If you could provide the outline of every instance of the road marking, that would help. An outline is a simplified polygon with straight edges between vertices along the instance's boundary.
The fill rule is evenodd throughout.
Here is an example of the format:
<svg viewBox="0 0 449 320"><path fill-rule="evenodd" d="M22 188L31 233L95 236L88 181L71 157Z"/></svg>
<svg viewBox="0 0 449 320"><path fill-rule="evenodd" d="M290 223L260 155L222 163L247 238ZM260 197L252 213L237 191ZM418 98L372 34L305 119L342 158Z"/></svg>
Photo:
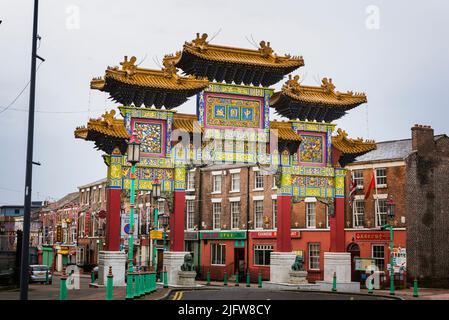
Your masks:
<svg viewBox="0 0 449 320"><path fill-rule="evenodd" d="M183 291L177 291L174 295L172 299L173 300L181 300L183 295Z"/></svg>

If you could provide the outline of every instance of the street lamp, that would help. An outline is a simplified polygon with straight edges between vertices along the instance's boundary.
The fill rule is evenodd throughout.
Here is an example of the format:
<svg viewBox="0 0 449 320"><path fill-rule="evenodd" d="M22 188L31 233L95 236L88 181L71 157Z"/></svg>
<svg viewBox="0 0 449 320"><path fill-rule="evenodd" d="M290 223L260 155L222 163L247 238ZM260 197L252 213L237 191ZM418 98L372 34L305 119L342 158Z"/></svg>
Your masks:
<svg viewBox="0 0 449 320"><path fill-rule="evenodd" d="M164 250L165 252L166 248L166 236L167 228L169 224L169 220L170 216L169 215L165 213L160 218L161 222L164 232L163 238L164 242L163 244Z"/></svg>
<svg viewBox="0 0 449 320"><path fill-rule="evenodd" d="M386 224L382 226L381 225L381 230L389 229L390 233L390 241L389 245L390 255L390 295L394 295L395 293L394 280L394 271L393 250L393 225L392 227L394 216L395 218L395 203L392 196L390 195L389 199L387 201L387 215L390 221L390 224Z"/></svg>
<svg viewBox="0 0 449 320"><path fill-rule="evenodd" d="M136 136L132 135L128 144L127 157L127 161L132 164L131 170L130 203L130 220L129 224L130 228L130 234L128 246L128 269L127 278L126 299L132 299L134 296L132 288L133 284L133 276L132 274L134 270L133 263L133 255L134 233L134 211L135 189L135 168L136 164L140 161L140 144Z"/></svg>
<svg viewBox="0 0 449 320"><path fill-rule="evenodd" d="M152 194L154 206L153 213L153 227L154 231L157 228L159 211L158 213L158 204L157 202L161 196L161 185L158 179L157 179L153 182L152 187ZM156 239L153 239L153 253L152 264L155 272L156 270L157 272L156 263L157 250L156 247Z"/></svg>

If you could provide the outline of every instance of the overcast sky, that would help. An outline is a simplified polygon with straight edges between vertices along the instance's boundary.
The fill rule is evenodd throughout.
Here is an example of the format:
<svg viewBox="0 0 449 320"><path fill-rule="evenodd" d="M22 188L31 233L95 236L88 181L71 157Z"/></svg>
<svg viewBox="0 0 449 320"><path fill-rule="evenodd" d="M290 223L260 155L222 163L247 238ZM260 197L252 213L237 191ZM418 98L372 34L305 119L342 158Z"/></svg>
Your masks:
<svg viewBox="0 0 449 320"><path fill-rule="evenodd" d="M144 67L159 68L157 60L161 61L164 54L180 50L184 41L193 39L196 32L207 32L210 37L217 34L211 43L252 48L249 39L270 41L273 49L279 54L287 53L304 56L305 66L297 70L304 84L317 85L322 77L331 77L338 91L352 90L366 92L369 102L353 111L336 123L354 137L362 136L380 141L410 137L410 127L416 123L429 124L439 133L448 133L449 35L447 21L449 14L449 2L444 0L410 1L365 1L361 0L327 1L261 1L227 1L221 0L179 1L40 0L39 34L42 38L38 54L46 59L38 71L36 109L35 131L34 160L43 164L33 169L33 200L57 199L75 190L77 186L105 177L106 171L100 152L93 149L93 143L74 139L74 129L115 106L104 93L89 90L91 77L102 76L107 65L118 65L125 55L135 55ZM0 58L0 112L12 102L29 80L33 0L0 0ZM23 204L27 127L28 89L7 111L0 114L0 204ZM193 113L196 107L192 97L179 111Z"/></svg>

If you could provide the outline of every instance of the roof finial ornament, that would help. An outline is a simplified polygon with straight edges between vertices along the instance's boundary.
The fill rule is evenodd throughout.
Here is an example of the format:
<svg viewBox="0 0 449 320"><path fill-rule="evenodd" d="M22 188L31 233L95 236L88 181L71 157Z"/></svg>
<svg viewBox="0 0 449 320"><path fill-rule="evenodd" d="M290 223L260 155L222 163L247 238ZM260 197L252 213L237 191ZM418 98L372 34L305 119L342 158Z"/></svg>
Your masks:
<svg viewBox="0 0 449 320"><path fill-rule="evenodd" d="M262 57L267 58L273 55L273 51L274 52L270 45L270 42L261 41L260 44L260 48L258 49L261 54Z"/></svg>
<svg viewBox="0 0 449 320"><path fill-rule="evenodd" d="M193 46L198 48L201 51L205 50L208 43L206 40L208 36L206 33L203 33L200 38L200 33L196 33L196 39L192 40L192 42Z"/></svg>
<svg viewBox="0 0 449 320"><path fill-rule="evenodd" d="M287 80L285 84L286 88L294 92L299 93L301 88L299 81L300 78L299 75L295 75L293 78L291 74L289 76L289 80Z"/></svg>
<svg viewBox="0 0 449 320"><path fill-rule="evenodd" d="M109 126L113 126L114 122L114 117L116 113L116 111L112 109L110 112L108 112L106 111L102 116L104 120L107 124Z"/></svg>
<svg viewBox="0 0 449 320"><path fill-rule="evenodd" d="M137 60L138 59L134 56L131 57L129 61L128 60L128 56L125 56L123 62L120 62L121 67L122 65L122 70L126 72L128 76L132 76L135 72L137 67L135 64Z"/></svg>
<svg viewBox="0 0 449 320"><path fill-rule="evenodd" d="M177 72L178 70L175 65L175 62L171 60L165 59L163 61L163 69L165 77L170 78L174 76L177 76Z"/></svg>
<svg viewBox="0 0 449 320"><path fill-rule="evenodd" d="M335 85L332 83L332 79L330 78L323 78L321 87L328 93L334 93L335 89Z"/></svg>

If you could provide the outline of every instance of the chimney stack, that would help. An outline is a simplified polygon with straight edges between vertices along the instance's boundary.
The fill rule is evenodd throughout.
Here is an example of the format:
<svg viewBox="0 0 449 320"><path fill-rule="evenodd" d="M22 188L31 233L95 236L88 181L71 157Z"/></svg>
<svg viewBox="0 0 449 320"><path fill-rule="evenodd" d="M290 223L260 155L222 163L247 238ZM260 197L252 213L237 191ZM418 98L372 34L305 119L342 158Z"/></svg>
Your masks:
<svg viewBox="0 0 449 320"><path fill-rule="evenodd" d="M412 150L417 151L419 155L430 155L434 150L435 143L434 142L434 130L430 127L432 126L416 124L411 128L412 132Z"/></svg>

